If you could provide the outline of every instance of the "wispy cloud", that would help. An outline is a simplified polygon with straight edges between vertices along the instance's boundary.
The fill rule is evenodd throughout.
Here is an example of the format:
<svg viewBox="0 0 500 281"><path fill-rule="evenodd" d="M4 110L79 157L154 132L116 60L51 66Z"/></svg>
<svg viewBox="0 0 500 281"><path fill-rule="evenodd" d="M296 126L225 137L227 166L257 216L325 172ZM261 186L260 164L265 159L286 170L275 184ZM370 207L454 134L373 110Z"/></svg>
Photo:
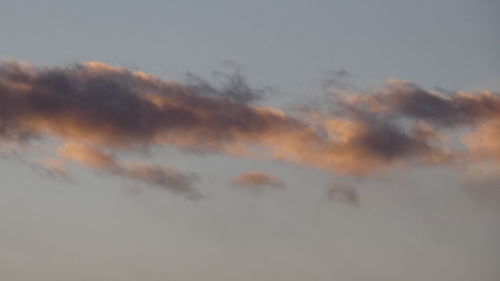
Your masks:
<svg viewBox="0 0 500 281"><path fill-rule="evenodd" d="M73 143L67 143L58 149L59 155L65 158L74 160L83 165L94 169L99 172L120 176L139 182L157 186L164 188L172 192L186 195L188 198L195 199L202 197L201 193L195 190L192 184L200 178L192 173L182 172L174 168L167 165L161 165L146 163L123 163L118 161L110 155L96 148Z"/></svg>
<svg viewBox="0 0 500 281"><path fill-rule="evenodd" d="M327 198L333 202L337 202L342 203L357 205L359 204L359 195L356 189L352 185L333 182L326 192Z"/></svg>
<svg viewBox="0 0 500 281"><path fill-rule="evenodd" d="M286 185L284 181L275 176L266 173L255 171L243 173L235 177L232 181L233 186L255 189L260 189L268 187L275 188L284 188Z"/></svg>
<svg viewBox="0 0 500 281"><path fill-rule="evenodd" d="M70 172L65 164L62 160L55 158L43 158L34 163L31 165L34 169L42 173L42 174L55 179L59 179L70 180L71 178Z"/></svg>

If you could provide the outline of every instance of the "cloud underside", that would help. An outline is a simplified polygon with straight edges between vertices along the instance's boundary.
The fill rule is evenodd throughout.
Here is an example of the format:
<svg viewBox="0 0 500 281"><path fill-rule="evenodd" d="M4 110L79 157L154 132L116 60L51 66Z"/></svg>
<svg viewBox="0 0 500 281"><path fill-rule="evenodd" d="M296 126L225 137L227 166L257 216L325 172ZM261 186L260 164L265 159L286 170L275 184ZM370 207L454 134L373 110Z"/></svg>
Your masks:
<svg viewBox="0 0 500 281"><path fill-rule="evenodd" d="M145 163L122 163L114 156L141 148L176 147L185 152L223 154L239 157L267 158L316 167L330 171L356 175L369 173L382 169L413 164L439 164L475 161L500 161L500 94L491 92L450 92L427 91L409 82L390 80L384 85L369 92L335 91L326 94L321 106L299 106L289 112L254 104L262 95L262 91L251 88L240 75L228 76L228 82L218 88L201 79L192 79L185 83L165 81L142 72L136 72L95 62L90 62L61 67L35 67L26 63L9 61L0 64L0 143L4 146L21 143L29 144L46 139L56 139L64 144L54 152L62 159L71 159L81 164L137 181L164 187L175 192L192 193L196 176L167 166ZM454 145L450 138L457 138L463 145ZM52 166L61 166L51 161Z"/></svg>

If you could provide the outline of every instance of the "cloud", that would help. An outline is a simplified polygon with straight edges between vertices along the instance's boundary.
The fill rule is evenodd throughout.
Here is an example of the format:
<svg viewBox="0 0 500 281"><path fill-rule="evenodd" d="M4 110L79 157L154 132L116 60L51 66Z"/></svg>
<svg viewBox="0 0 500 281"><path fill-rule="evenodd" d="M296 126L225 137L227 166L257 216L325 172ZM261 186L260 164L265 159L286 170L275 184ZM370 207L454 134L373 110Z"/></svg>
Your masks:
<svg viewBox="0 0 500 281"><path fill-rule="evenodd" d="M339 88L346 89L352 86L348 83L349 78L352 78L353 76L350 72L343 68L340 68L342 69L327 71L324 75L324 79L322 79L322 87L325 89L334 89Z"/></svg>
<svg viewBox="0 0 500 281"><path fill-rule="evenodd" d="M186 195L189 199L197 199L202 197L201 193L196 190L192 185L200 178L192 173L182 172L174 168L167 165L161 165L145 163L122 163L118 161L110 155L94 147L86 146L80 144L68 143L58 149L59 155L67 159L73 160L83 165L94 169L99 172L120 176L139 182L164 188L172 192Z"/></svg>
<svg viewBox="0 0 500 281"><path fill-rule="evenodd" d="M392 123L423 124L433 131L431 139L442 139L443 133L440 137L436 132L441 131L450 135L455 134L461 135L460 139L469 149L465 152L467 161L481 159L500 160L500 148L496 141L500 135L500 94L488 91L466 92L461 91L453 92L427 91L410 82L394 80L389 80L387 84L370 93L351 93L335 97L337 111L343 114L353 116L358 119L381 120ZM461 154L462 159L465 153L460 152L454 154ZM469 133L463 133L468 129Z"/></svg>
<svg viewBox="0 0 500 281"><path fill-rule="evenodd" d="M125 69L112 67L99 63L85 63L67 67L37 68L24 64L9 62L0 66L0 94L1 120L0 133L4 139L29 140L45 136L56 137L68 140L85 141L110 147L162 144L170 144L193 149L197 148L216 151L223 150L238 138L249 140L257 135L301 126L298 121L271 110L254 107L227 99L208 97L201 91L197 93L191 85L185 86L172 82L166 82L140 72L131 72Z"/></svg>
<svg viewBox="0 0 500 281"><path fill-rule="evenodd" d="M74 143L67 143L59 148L58 151L59 155L66 158L74 160L86 166L101 170L119 170L119 165L113 157L94 147L81 145Z"/></svg>
<svg viewBox="0 0 500 281"><path fill-rule="evenodd" d="M482 120L500 117L500 95L488 91L472 92L453 92L447 93L436 91L427 91L410 82L391 79L387 84L380 88L370 95L352 95L345 101L351 101L350 104L359 109L359 106L364 106L370 110L387 115L423 120L437 126L445 128L449 128L457 126L470 125Z"/></svg>
<svg viewBox="0 0 500 281"><path fill-rule="evenodd" d="M187 83L166 81L140 71L133 71L96 62L89 62L59 67L36 67L26 63L10 61L0 64L0 145L34 142L47 139L55 139L69 145L58 150L61 155L75 159L81 164L153 185L162 186L172 191L190 191L193 178L176 174L173 170L145 163L135 166L118 162L112 155L125 154L129 151L146 148L175 147L183 151L202 154L225 154L237 157L259 157L317 167L329 171L356 175L371 173L378 170L420 163L425 165L449 163L477 155L499 158L498 148L495 144L500 113L500 95L492 92L450 92L426 91L409 82L392 80L379 88L363 92L355 92L344 89L336 90L314 107L301 106L299 110L285 112L276 108L254 105L263 92L251 88L239 72L223 77L223 81L218 87L194 75ZM461 138L467 146L467 151L459 151L446 140L450 135L463 133L462 129L473 129L476 125L481 125L479 130ZM71 147L71 142L83 147Z"/></svg>
<svg viewBox="0 0 500 281"><path fill-rule="evenodd" d="M257 188L259 189L267 187L283 188L287 185L283 181L275 176L271 175L262 172L254 171L249 172L240 174L232 180L233 185L238 187L253 188L251 189Z"/></svg>
<svg viewBox="0 0 500 281"><path fill-rule="evenodd" d="M469 148L471 153L475 160L488 160L496 162L500 162L500 118L497 120L486 122L479 127L479 129L473 132L462 137L463 141Z"/></svg>
<svg viewBox="0 0 500 281"><path fill-rule="evenodd" d="M40 172L44 175L56 179L70 180L71 176L70 172L64 162L60 159L47 157L40 159L35 163L31 165L35 170Z"/></svg>
<svg viewBox="0 0 500 281"><path fill-rule="evenodd" d="M352 186L348 184L333 183L331 187L327 189L326 194L327 198L333 202L337 202L342 203L357 205L359 204L359 195L356 189Z"/></svg>
<svg viewBox="0 0 500 281"><path fill-rule="evenodd" d="M222 76L223 81L219 87L215 87L208 81L199 76L192 73L187 73L187 82L186 86L198 94L214 98L219 98L240 103L253 103L259 100L264 96L266 89L255 89L250 86L247 81L238 68L232 74L226 74L217 72L218 76Z"/></svg>

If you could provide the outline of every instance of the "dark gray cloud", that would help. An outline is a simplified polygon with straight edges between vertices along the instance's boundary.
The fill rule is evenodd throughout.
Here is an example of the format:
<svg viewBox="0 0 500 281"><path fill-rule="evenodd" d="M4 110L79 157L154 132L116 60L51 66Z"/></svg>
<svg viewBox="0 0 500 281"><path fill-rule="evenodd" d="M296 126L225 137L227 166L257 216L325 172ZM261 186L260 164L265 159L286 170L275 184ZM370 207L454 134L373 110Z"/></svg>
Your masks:
<svg viewBox="0 0 500 281"><path fill-rule="evenodd" d="M326 194L327 198L333 202L337 202L342 203L357 205L359 204L359 195L356 189L352 186L348 184L336 183L334 182L328 190L327 188Z"/></svg>
<svg viewBox="0 0 500 281"><path fill-rule="evenodd" d="M46 135L57 135L64 138L77 138L81 140L97 142L111 146L155 143L160 138L168 139L169 135L182 135L192 143L197 142L204 145L222 146L238 134L252 135L282 127L298 125L298 121L270 112L260 111L234 100L220 99L205 96L203 90L196 92L196 88L165 82L142 73L136 73L120 68L114 68L98 63L86 63L68 67L38 68L11 62L0 65L0 107L1 133L4 138L28 139ZM221 90L220 95L238 95L237 90L231 89Z"/></svg>
<svg viewBox="0 0 500 281"><path fill-rule="evenodd" d="M187 82L186 86L195 92L201 95L214 98L220 98L227 101L246 104L253 103L263 98L266 92L266 88L258 89L252 88L248 83L245 77L241 74L239 68L232 73L229 74L218 72L216 76L222 77L222 81L218 87L214 86L212 83L201 77L192 73L187 73Z"/></svg>
<svg viewBox="0 0 500 281"><path fill-rule="evenodd" d="M351 87L350 83L348 83L350 79L354 75L347 70L343 68L342 68L338 70L332 70L325 73L321 84L323 89L342 88L349 88Z"/></svg>

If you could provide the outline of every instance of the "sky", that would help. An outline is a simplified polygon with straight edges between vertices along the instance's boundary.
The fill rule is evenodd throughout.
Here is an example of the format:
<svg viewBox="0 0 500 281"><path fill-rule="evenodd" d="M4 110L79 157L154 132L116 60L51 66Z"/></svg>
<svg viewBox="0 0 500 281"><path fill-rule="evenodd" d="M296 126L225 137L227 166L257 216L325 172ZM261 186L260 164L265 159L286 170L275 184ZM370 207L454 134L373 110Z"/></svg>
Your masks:
<svg viewBox="0 0 500 281"><path fill-rule="evenodd" d="M47 280L175 280L331 280L348 281L383 280L497 281L500 274L500 176L500 63L499 2L495 0L371 1L366 0L178 1L21 1L0 0L0 273L1 279L16 281Z"/></svg>

